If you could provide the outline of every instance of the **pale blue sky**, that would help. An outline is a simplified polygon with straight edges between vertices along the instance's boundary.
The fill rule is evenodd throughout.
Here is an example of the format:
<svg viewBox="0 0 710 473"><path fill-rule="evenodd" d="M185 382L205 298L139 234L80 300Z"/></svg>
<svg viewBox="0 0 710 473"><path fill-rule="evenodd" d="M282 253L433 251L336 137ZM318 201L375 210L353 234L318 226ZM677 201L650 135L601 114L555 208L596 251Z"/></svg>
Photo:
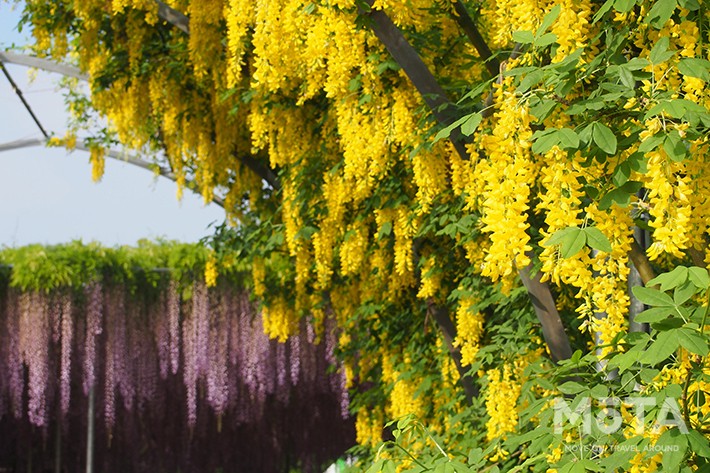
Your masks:
<svg viewBox="0 0 710 473"><path fill-rule="evenodd" d="M162 237L190 242L209 234L208 224L223 221L224 212L214 204L204 206L201 198L186 191L182 202L177 202L175 184L163 178L156 178L148 171L107 158L105 175L101 183L93 184L87 153L80 151L68 153L65 149L34 148L0 152L0 246L24 245L30 243L56 244L73 240L98 241L106 245L134 244L138 239ZM66 115L61 93L56 90L57 75L38 71L36 81L29 83L29 69L21 66L5 65L47 131L63 136L66 129ZM38 138L42 135L4 77L0 73L0 144L24 138ZM15 8L0 0L0 50L27 43L28 30L18 34L16 24L20 15L19 7Z"/></svg>

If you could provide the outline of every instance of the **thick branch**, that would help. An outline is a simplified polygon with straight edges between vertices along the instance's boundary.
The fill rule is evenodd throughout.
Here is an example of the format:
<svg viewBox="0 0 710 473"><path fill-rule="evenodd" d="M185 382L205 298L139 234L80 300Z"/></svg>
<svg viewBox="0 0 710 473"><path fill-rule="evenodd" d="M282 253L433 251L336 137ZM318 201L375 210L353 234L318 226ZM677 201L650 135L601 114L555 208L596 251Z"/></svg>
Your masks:
<svg viewBox="0 0 710 473"><path fill-rule="evenodd" d="M478 52L480 57L484 60L486 68L492 76L498 75L500 70L500 63L493 55L485 40L480 33L476 25L465 6L461 0L456 0L453 4L456 14L452 16L467 36Z"/></svg>
<svg viewBox="0 0 710 473"><path fill-rule="evenodd" d="M548 285L541 282L541 276L539 272L533 276L531 274L531 265L528 266L519 271L519 275L525 287L532 302L537 316L542 326L543 336L549 348L551 356L554 361L558 361L570 358L572 354L570 343L557 309L554 299Z"/></svg>
<svg viewBox="0 0 710 473"><path fill-rule="evenodd" d="M478 389L473 383L471 379L467 374L467 370L461 365L461 354L457 347L453 345L454 340L456 337L456 329L450 317L448 310L444 307L436 305L431 301L428 301L429 311L434 317L442 333L449 352L456 366L459 376L459 381L464 390L467 400L470 404L472 400L478 396Z"/></svg>
<svg viewBox="0 0 710 473"><path fill-rule="evenodd" d="M655 277L654 271L643 249L639 245L636 240L633 240L631 249L629 253L629 257L638 272L642 282L645 286L649 281Z"/></svg>
<svg viewBox="0 0 710 473"><path fill-rule="evenodd" d="M269 184L274 190L278 190L280 188L280 184L277 175L267 166L260 161L248 155L238 158L244 165L250 169L263 180Z"/></svg>
<svg viewBox="0 0 710 473"><path fill-rule="evenodd" d="M163 20L179 29L189 35L189 21L188 17L159 0L155 0L158 6L158 17Z"/></svg>
<svg viewBox="0 0 710 473"><path fill-rule="evenodd" d="M705 262L705 257L703 253L695 248L690 248L688 251L690 255L694 265L702 268L706 268L707 266Z"/></svg>
<svg viewBox="0 0 710 473"><path fill-rule="evenodd" d="M457 119L454 106L417 52L406 39L401 31L391 20L383 10L370 9L366 14L371 20L370 26L374 33L386 48L393 58L406 74L431 110L438 122L446 126L452 123ZM469 155L466 149L464 137L458 129L452 131L450 137L458 153L462 159L468 159ZM366 0L371 7L374 0Z"/></svg>

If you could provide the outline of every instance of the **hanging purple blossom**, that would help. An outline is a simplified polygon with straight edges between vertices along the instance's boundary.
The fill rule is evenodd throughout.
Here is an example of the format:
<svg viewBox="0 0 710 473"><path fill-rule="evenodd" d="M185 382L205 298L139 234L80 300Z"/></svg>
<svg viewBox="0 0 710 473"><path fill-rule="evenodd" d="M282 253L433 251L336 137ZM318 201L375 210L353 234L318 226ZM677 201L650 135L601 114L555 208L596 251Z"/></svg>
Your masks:
<svg viewBox="0 0 710 473"><path fill-rule="evenodd" d="M223 415L227 407L229 400L229 394L227 366L228 358L229 336L228 325L225 320L225 307L221 299L216 305L216 309L211 313L212 317L208 343L209 357L207 377L207 398L210 405L219 416Z"/></svg>
<svg viewBox="0 0 710 473"><path fill-rule="evenodd" d="M171 372L176 375L179 367L180 349L180 300L176 281L171 281L168 288L167 297L167 311L169 323L169 337L170 359Z"/></svg>
<svg viewBox="0 0 710 473"><path fill-rule="evenodd" d="M162 379L166 379L170 368L171 357L170 348L170 334L169 319L167 315L167 296L165 292L160 295L160 302L157 304L150 304L149 309L149 316L150 328L154 336L154 341L157 351L160 375Z"/></svg>
<svg viewBox="0 0 710 473"><path fill-rule="evenodd" d="M20 342L23 359L28 368L28 416L31 423L37 426L44 426L47 413L46 394L49 380L48 359L48 345L51 337L50 333L51 329L48 315L46 299L35 292L28 294L23 294L21 298L20 317Z"/></svg>
<svg viewBox="0 0 710 473"><path fill-rule="evenodd" d="M323 456L323 445L333 445L337 434L350 443L353 422L347 416L347 392L342 371L328 372L336 338L335 326L328 326L320 344L308 342L307 325L284 345L268 339L262 329L259 315L246 292L222 286L207 290L201 282L193 285L193 299L183 302L174 282L159 295L148 295L115 283L105 289L98 283L89 283L83 289L84 297L75 297L64 290L53 297L8 289L8 297L0 305L0 381L0 416L9 409L16 417L5 417L0 425L0 438L6 434L5 426L41 425L46 428L50 417L62 412L63 430L75 446L86 430L87 396L70 397L73 386L81 386L87 393L98 384L103 389L95 395L96 412L103 413L103 423L97 426L98 432L107 432L110 445L97 440L97 458L101 471L181 471L192 473L222 469L233 471L282 471L285 455L298 460L304 469L316 469L320 460L339 451ZM301 439L288 439L283 434L295 425L309 433ZM68 471L79 471L78 455L63 455ZM135 441L144 442L145 448L135 448ZM42 434L36 428L26 435ZM32 442L47 441L33 437Z"/></svg>
<svg viewBox="0 0 710 473"><path fill-rule="evenodd" d="M203 282L199 281L193 285L193 315L196 333L195 334L195 345L193 349L195 350L194 358L196 375L201 376L206 375L209 361L208 349L209 339L210 308L207 288Z"/></svg>
<svg viewBox="0 0 710 473"><path fill-rule="evenodd" d="M103 293L101 285L95 281L85 286L84 293L86 300L86 332L84 350L84 371L83 386L84 394L88 395L90 389L95 385L96 377L95 371L96 355L96 337L102 333L103 321Z"/></svg>
<svg viewBox="0 0 710 473"><path fill-rule="evenodd" d="M184 322L182 327L183 331L182 337L183 345L183 378L186 391L187 418L188 423L191 427L195 425L197 417L197 379L198 375L197 364L197 316L195 312L193 303L193 310L189 313Z"/></svg>
<svg viewBox="0 0 710 473"><path fill-rule="evenodd" d="M7 377L9 380L9 391L12 410L15 418L20 419L23 415L23 395L25 388L24 370L20 342L20 301L25 297L30 297L23 294L19 296L15 290L10 289L8 292L8 298L6 320L6 327L8 336L7 351L7 365L9 372Z"/></svg>

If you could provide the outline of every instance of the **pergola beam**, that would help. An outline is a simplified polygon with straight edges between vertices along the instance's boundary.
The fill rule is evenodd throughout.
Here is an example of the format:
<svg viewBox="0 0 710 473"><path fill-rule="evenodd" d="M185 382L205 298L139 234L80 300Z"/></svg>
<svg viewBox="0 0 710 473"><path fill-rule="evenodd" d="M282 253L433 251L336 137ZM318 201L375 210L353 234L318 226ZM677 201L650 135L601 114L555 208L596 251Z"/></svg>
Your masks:
<svg viewBox="0 0 710 473"><path fill-rule="evenodd" d="M177 181L177 176L169 169L117 150L107 149L104 155L118 161L127 163L160 175L161 176L175 182ZM29 139L23 139L5 143L0 143L0 152L30 147L41 146L46 146L49 141L43 138L33 138ZM75 148L84 151L90 152L90 144L81 139L77 139ZM221 207L224 207L224 199L214 195L212 201ZM188 185L187 188L196 193L200 193Z"/></svg>
<svg viewBox="0 0 710 473"><path fill-rule="evenodd" d="M85 81L89 79L88 75L81 72L79 68L70 65L58 63L54 61L47 59L29 55L15 53L10 51L0 51L0 62L19 65L43 70L48 72L52 72Z"/></svg>

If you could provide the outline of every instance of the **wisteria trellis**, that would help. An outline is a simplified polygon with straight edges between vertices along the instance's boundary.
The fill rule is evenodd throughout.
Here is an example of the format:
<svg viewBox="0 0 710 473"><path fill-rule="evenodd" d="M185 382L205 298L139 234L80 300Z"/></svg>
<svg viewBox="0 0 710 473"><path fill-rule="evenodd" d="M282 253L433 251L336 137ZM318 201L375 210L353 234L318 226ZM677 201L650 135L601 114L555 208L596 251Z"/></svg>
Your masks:
<svg viewBox="0 0 710 473"><path fill-rule="evenodd" d="M321 340L316 340L313 328L304 323L300 335L283 344L267 339L259 316L246 291L224 283L210 289L200 280L187 285L172 281L142 292L119 282L90 282L78 290L58 289L49 292L25 291L7 286L0 288L0 436L8 440L0 450L0 468L28 463L33 450L52 451L52 443L47 440L58 427L71 442L63 442L63 461L70 471L81 471L84 459L82 453L89 390L95 390L98 427L97 457L98 471L147 471L209 471L220 467L225 471L281 471L297 465L306 470L315 470L353 443L353 428L347 412L348 400L343 372L334 368L336 335L332 327L326 326Z"/></svg>

